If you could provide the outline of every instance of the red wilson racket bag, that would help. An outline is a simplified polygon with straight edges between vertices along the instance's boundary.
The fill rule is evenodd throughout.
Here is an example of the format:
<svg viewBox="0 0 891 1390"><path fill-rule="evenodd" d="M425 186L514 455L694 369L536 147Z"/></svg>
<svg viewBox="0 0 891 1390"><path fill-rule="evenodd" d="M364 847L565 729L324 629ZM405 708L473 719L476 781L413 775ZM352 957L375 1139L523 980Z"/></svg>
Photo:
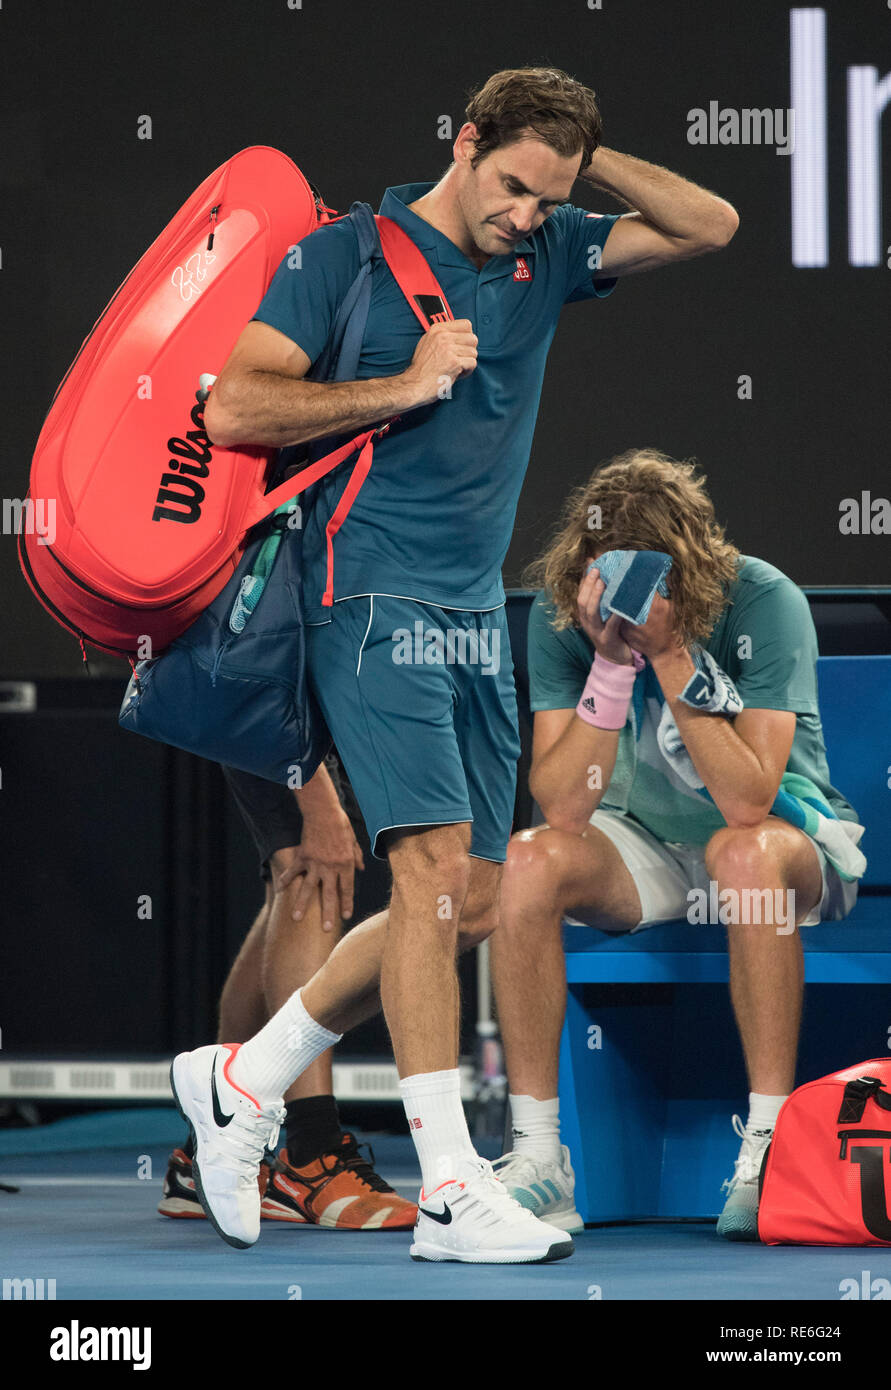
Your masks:
<svg viewBox="0 0 891 1390"><path fill-rule="evenodd" d="M881 1057L815 1080L795 1090L783 1105L762 1170L758 1223L760 1239L767 1244L845 1245L891 1245L891 1059Z"/></svg>
<svg viewBox="0 0 891 1390"><path fill-rule="evenodd" d="M139 640L149 636L154 652L163 649L221 590L237 565L245 532L279 505L265 502L264 491L273 450L245 448L222 450L208 444L197 390L202 373L218 374L244 325L250 320L280 262L291 247L332 215L293 162L276 149L258 146L241 151L204 180L134 267L96 322L59 387L41 431L32 463L29 498L55 501L55 535L51 544L24 526L19 535L19 559L28 583L45 608L82 642L121 656L146 652Z"/></svg>
<svg viewBox="0 0 891 1390"><path fill-rule="evenodd" d="M212 602L159 657L137 662L118 717L123 728L289 786L304 786L330 745L330 738L306 680L302 596L302 526L293 527L293 495L341 461L348 474L340 498L326 524L327 573L323 604L333 603L333 541L371 467L376 438L390 428L390 421L342 444L332 438L280 451L279 468L286 478L265 495L264 507L283 497L273 515L255 530L233 575ZM373 268L386 264L425 330L436 317L451 317L451 312L422 253L395 222L374 215L368 204L354 203L347 218L357 237L361 270L341 303L328 343L309 373L316 380L356 380L371 295ZM319 504L310 494L309 507Z"/></svg>

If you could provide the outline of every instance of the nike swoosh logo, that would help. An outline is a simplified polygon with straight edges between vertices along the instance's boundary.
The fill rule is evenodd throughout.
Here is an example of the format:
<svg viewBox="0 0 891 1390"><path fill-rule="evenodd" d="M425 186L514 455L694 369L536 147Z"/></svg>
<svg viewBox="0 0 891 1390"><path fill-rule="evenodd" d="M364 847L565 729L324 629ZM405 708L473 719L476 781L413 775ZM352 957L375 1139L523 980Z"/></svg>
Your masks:
<svg viewBox="0 0 891 1390"><path fill-rule="evenodd" d="M211 1086L212 1092L212 1106L215 1123L220 1127L224 1127L229 1124L234 1116L234 1113L227 1115L222 1111L219 1100L216 1086L215 1075L215 1068L212 1064Z"/></svg>
<svg viewBox="0 0 891 1390"><path fill-rule="evenodd" d="M446 1204L442 1213L436 1213L419 1206L419 1212L439 1224L446 1225L450 1224L452 1220L452 1212Z"/></svg>

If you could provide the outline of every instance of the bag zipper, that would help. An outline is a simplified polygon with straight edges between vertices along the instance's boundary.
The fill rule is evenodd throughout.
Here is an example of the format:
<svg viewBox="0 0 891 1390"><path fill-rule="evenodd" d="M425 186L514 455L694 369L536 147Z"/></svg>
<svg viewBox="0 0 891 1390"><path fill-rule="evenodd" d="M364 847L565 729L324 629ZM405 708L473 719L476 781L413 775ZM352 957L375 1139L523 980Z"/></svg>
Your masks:
<svg viewBox="0 0 891 1390"><path fill-rule="evenodd" d="M870 1139L891 1139L891 1130L844 1129L837 1132L840 1143L839 1159L843 1160L847 1157L848 1141L855 1138Z"/></svg>
<svg viewBox="0 0 891 1390"><path fill-rule="evenodd" d="M40 601L64 628L78 639L84 663L90 673L84 643L88 643L109 654L122 657L132 663L132 653L124 649L118 648L106 643L102 643L77 627L49 598L37 580L30 562L24 542L20 533L20 543L18 551L22 566L27 575L35 594L39 595Z"/></svg>

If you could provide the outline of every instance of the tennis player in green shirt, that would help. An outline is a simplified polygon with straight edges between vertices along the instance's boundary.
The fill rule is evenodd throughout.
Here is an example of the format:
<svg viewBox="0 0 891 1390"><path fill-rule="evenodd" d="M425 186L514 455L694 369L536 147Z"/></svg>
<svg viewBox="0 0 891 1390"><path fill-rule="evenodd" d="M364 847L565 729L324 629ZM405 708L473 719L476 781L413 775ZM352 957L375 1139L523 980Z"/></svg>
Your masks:
<svg viewBox="0 0 891 1390"><path fill-rule="evenodd" d="M534 729L530 788L547 822L512 837L504 875L499 926L492 939L494 982L511 1092L513 1147L494 1168L521 1204L567 1231L579 1230L568 1149L559 1142L558 1057L566 993L561 921L631 932L678 918L727 924L731 995L750 1084L748 1121L733 1120L742 1143L717 1231L731 1240L757 1240L758 1172L780 1108L793 1086L803 987L803 957L798 925L843 918L852 910L865 862L856 845L863 832L853 808L830 783L817 699L817 636L804 593L774 565L741 553L726 539L696 468L652 450L632 450L599 470L571 496L559 531L529 577L544 586L530 612L528 658ZM596 566L597 557L619 549L659 551L671 557L667 599L657 593L641 626L600 611L605 585ZM731 716L690 706L681 698L705 651L734 686L743 708ZM687 776L663 734L669 714L685 751Z"/></svg>

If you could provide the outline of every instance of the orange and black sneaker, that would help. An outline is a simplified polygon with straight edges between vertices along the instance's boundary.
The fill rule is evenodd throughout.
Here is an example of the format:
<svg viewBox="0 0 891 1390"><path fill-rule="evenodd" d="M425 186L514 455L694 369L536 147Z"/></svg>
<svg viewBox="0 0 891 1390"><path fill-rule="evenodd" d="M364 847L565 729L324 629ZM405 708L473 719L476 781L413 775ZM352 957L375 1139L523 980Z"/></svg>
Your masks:
<svg viewBox="0 0 891 1390"><path fill-rule="evenodd" d="M173 1218L206 1218L197 1193L192 1173L192 1160L182 1149L178 1148L171 1153L164 1181L162 1199L157 1209L160 1214ZM269 1161L260 1165L258 1180L261 1198L265 1192L270 1172ZM266 1159L270 1160L273 1156L267 1152Z"/></svg>
<svg viewBox="0 0 891 1390"><path fill-rule="evenodd" d="M370 1161L363 1159L354 1134L345 1132L339 1149L324 1154L298 1169L290 1163L286 1147L280 1150L261 1204L261 1216L266 1219L315 1225L331 1229L360 1230L413 1228L417 1214L416 1204L400 1197L375 1171L373 1150L367 1145Z"/></svg>

